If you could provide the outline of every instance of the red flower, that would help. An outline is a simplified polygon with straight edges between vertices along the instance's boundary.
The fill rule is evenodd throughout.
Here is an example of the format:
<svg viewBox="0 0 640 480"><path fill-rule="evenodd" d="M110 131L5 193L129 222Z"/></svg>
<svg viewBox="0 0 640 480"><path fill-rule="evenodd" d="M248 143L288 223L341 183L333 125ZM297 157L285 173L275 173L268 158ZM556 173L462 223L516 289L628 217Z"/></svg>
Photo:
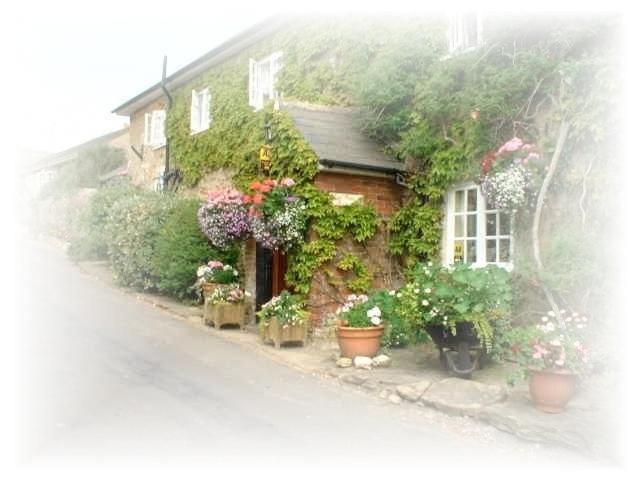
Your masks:
<svg viewBox="0 0 640 480"><path fill-rule="evenodd" d="M252 196L248 195L244 195L243 198L243 203L246 204L252 203Z"/></svg>
<svg viewBox="0 0 640 480"><path fill-rule="evenodd" d="M482 158L481 163L482 170L484 174L487 174L492 167L496 160L496 154L494 151L490 151Z"/></svg>
<svg viewBox="0 0 640 480"><path fill-rule="evenodd" d="M271 186L265 183L259 186L258 190L263 193L268 193L272 188Z"/></svg>
<svg viewBox="0 0 640 480"><path fill-rule="evenodd" d="M253 203L257 205L261 204L263 202L264 196L260 193L255 193L257 194L253 195Z"/></svg>
<svg viewBox="0 0 640 480"><path fill-rule="evenodd" d="M273 186L277 186L277 181L276 181L272 179L268 179L264 181L263 184L266 185L273 187Z"/></svg>
<svg viewBox="0 0 640 480"><path fill-rule="evenodd" d="M262 187L262 183L258 181L255 181L251 183L249 187L250 190L258 190Z"/></svg>

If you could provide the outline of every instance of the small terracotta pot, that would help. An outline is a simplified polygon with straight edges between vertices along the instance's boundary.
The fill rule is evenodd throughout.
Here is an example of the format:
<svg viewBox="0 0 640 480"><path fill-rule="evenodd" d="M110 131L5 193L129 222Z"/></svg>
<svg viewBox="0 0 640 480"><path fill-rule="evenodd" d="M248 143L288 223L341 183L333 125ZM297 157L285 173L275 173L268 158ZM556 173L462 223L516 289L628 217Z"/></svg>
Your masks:
<svg viewBox="0 0 640 480"><path fill-rule="evenodd" d="M575 393L577 385L577 375L569 371L559 370L541 370L530 368L529 389L531 397L536 407L540 410L549 413L560 413L564 411L566 406Z"/></svg>
<svg viewBox="0 0 640 480"><path fill-rule="evenodd" d="M384 330L384 325L379 326L360 328L349 327L341 325L336 325L336 333L342 357L353 358L357 356L361 356L374 357L380 348L381 340Z"/></svg>

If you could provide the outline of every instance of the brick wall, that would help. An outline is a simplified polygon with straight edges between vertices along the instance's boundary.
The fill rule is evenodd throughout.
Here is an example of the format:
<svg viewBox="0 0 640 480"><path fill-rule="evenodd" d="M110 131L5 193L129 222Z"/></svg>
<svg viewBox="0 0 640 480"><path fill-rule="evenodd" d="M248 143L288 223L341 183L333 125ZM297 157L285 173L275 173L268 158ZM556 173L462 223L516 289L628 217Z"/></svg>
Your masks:
<svg viewBox="0 0 640 480"><path fill-rule="evenodd" d="M400 207L402 194L402 187L396 184L393 178L378 176L356 175L322 171L316 176L315 183L318 188L330 192L353 194L358 194L363 195L364 200L373 203L378 213L384 217L388 217Z"/></svg>

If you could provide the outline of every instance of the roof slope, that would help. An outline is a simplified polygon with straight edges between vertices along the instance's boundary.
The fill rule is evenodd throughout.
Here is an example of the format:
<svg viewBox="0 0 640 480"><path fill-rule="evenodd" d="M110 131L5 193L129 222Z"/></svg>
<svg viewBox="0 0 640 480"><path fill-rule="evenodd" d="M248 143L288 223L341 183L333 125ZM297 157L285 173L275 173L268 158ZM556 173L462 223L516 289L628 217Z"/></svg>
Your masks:
<svg viewBox="0 0 640 480"><path fill-rule="evenodd" d="M329 166L333 165L338 166L392 172L403 170L404 164L398 161L382 152L382 146L366 136L358 126L362 110L355 107L330 107L315 105L295 103L283 103L280 107L292 116L295 125L309 143L321 162Z"/></svg>

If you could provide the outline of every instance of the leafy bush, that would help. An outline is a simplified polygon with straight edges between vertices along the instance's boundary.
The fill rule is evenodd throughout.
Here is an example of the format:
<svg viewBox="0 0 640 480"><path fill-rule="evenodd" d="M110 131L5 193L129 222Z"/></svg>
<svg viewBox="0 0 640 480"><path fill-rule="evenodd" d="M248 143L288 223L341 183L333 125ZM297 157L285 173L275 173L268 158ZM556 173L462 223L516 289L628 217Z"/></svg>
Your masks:
<svg viewBox="0 0 640 480"><path fill-rule="evenodd" d="M197 214L199 206L199 201L188 199L178 200L174 208L168 215L155 240L152 257L152 268L153 274L156 279L156 287L160 292L183 298L193 294L191 287L196 283L198 266L209 260L218 260L225 263L236 265L238 254L237 248L227 249L222 249L214 247L202 232L198 223Z"/></svg>
<svg viewBox="0 0 640 480"><path fill-rule="evenodd" d="M161 231L170 213L175 207L177 200L175 196L146 191L135 191L132 195L119 199L113 206L106 219L105 231L108 249L108 257L117 279L121 284L146 290L155 288L159 281L158 272L154 264L154 250Z"/></svg>
<svg viewBox="0 0 640 480"><path fill-rule="evenodd" d="M426 325L433 324L443 325L455 336L457 322L471 322L479 339L489 351L493 345L494 327L500 325L501 330L505 328L503 323L508 317L511 310L512 294L508 273L501 268L493 265L480 268L473 268L467 264L457 263L451 267L429 264L417 263L407 276L409 281L396 295L398 299L398 312L411 323L416 330L423 330Z"/></svg>
<svg viewBox="0 0 640 480"><path fill-rule="evenodd" d="M115 203L122 199L133 195L139 190L127 184L99 189L90 199L88 205L80 216L77 230L73 233L69 250L69 254L75 261L86 260L104 260L108 258L108 245L107 224L110 213Z"/></svg>

